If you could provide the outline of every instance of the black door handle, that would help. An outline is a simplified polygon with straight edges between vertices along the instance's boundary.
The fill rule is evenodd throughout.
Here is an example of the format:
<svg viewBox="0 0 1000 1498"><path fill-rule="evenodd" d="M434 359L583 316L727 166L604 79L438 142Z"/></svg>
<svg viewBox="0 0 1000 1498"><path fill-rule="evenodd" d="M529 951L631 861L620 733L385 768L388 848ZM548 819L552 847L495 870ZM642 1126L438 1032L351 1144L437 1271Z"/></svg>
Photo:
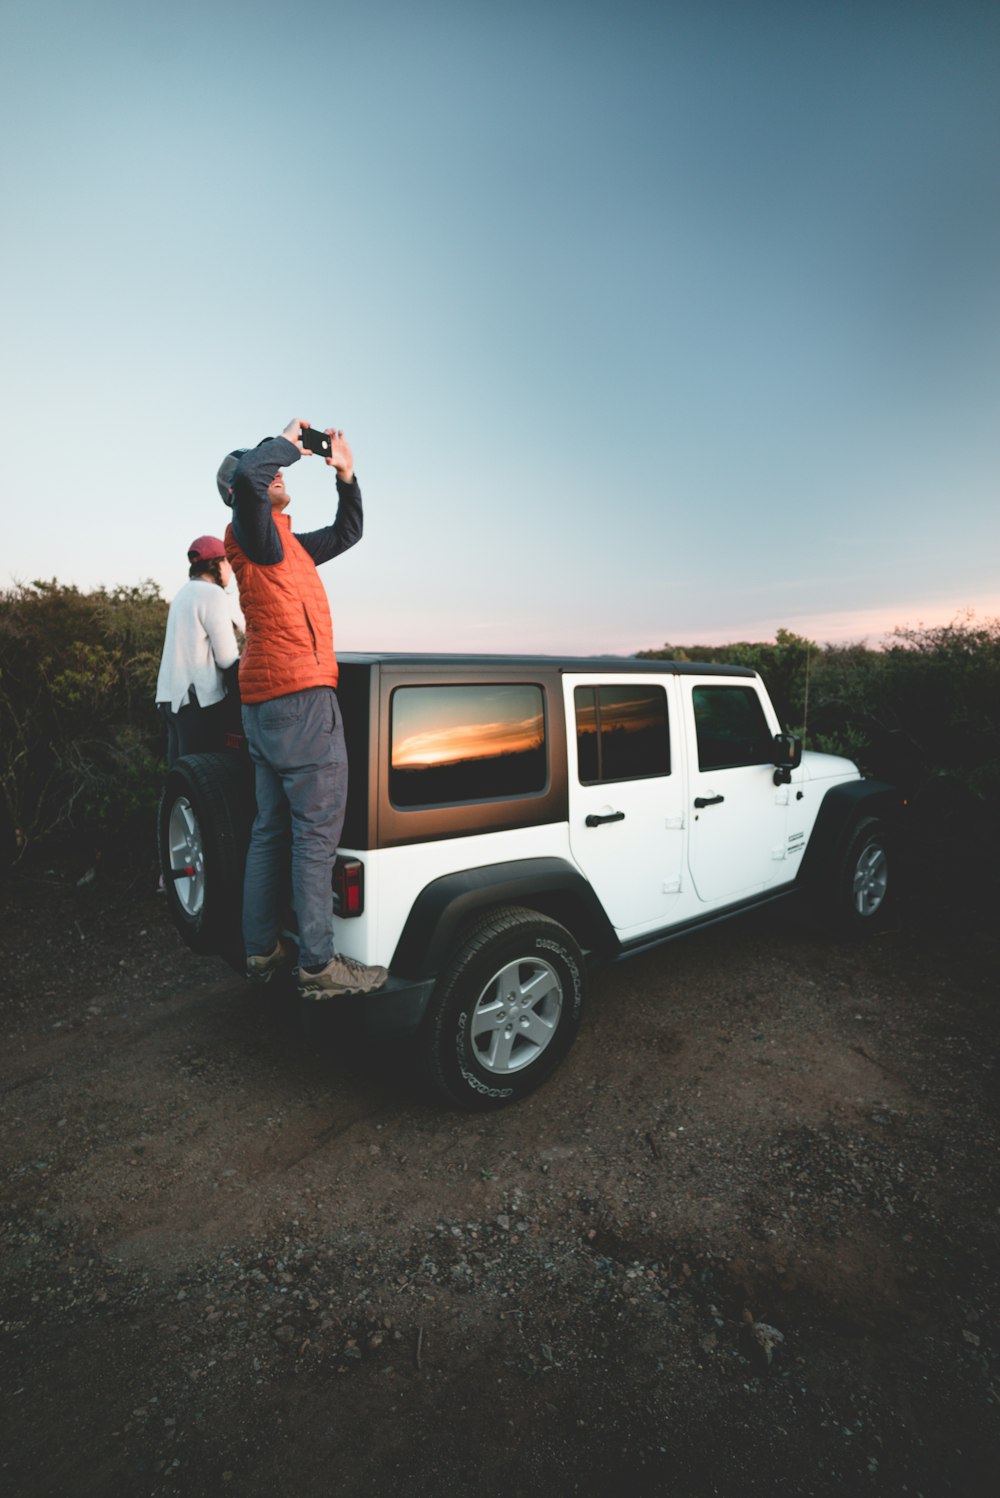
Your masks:
<svg viewBox="0 0 1000 1498"><path fill-rule="evenodd" d="M694 806L699 809L724 802L725 798L720 794L710 798L702 797L696 797L694 801Z"/></svg>
<svg viewBox="0 0 1000 1498"><path fill-rule="evenodd" d="M587 827L596 827L602 824L621 821L625 819L625 813L621 811L617 811L606 815L588 814L585 819L585 823Z"/></svg>

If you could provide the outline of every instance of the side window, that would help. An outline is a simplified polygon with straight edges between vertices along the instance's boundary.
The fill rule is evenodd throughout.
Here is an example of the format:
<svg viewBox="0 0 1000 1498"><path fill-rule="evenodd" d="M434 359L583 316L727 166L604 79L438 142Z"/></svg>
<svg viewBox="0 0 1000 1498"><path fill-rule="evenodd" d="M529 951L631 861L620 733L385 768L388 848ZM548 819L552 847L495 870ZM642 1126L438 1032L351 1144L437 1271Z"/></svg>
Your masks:
<svg viewBox="0 0 1000 1498"><path fill-rule="evenodd" d="M773 737L756 692L750 687L726 686L698 686L693 689L693 702L698 744L699 768L704 771L759 764L772 764L774 755Z"/></svg>
<svg viewBox="0 0 1000 1498"><path fill-rule="evenodd" d="M579 779L584 785L670 775L670 745L665 688L638 683L633 686L578 686L574 691Z"/></svg>
<svg viewBox="0 0 1000 1498"><path fill-rule="evenodd" d="M427 685L397 688L392 694L389 790L392 805L404 809L510 798L544 792L547 784L547 758L543 693L539 685Z"/></svg>

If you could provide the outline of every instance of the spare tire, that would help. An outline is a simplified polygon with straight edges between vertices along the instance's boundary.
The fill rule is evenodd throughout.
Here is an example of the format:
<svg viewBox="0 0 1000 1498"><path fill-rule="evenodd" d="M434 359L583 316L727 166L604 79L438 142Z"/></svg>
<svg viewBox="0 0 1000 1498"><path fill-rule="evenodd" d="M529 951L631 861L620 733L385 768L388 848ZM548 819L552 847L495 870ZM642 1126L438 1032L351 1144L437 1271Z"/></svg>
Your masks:
<svg viewBox="0 0 1000 1498"><path fill-rule="evenodd" d="M158 811L158 839L160 863L171 918L185 941L196 953L217 953L242 966L241 914L244 866L254 806L249 762L235 753L217 752L181 757L169 768Z"/></svg>

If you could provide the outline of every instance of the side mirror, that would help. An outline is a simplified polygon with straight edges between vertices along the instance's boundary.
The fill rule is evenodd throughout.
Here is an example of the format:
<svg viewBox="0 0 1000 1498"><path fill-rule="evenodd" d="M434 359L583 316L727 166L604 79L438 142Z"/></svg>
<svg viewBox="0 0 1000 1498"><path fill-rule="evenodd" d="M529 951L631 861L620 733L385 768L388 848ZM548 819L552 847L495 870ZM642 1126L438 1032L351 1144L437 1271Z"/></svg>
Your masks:
<svg viewBox="0 0 1000 1498"><path fill-rule="evenodd" d="M787 784L790 780L792 771L800 767L802 756L802 740L797 736L784 733L775 734L773 742L775 772L774 777L774 785Z"/></svg>

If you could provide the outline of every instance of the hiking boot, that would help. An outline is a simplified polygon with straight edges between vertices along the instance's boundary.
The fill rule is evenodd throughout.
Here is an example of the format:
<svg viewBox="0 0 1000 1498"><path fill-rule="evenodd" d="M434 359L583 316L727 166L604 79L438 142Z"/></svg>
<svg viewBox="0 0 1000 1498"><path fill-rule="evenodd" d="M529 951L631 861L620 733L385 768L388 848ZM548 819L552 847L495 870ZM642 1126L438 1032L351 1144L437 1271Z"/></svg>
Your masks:
<svg viewBox="0 0 1000 1498"><path fill-rule="evenodd" d="M328 963L317 973L313 974L300 967L297 974L300 995L307 1000L322 1000L343 995L367 993L379 988L384 984L388 976L387 970L380 966L367 966L352 958L335 953Z"/></svg>
<svg viewBox="0 0 1000 1498"><path fill-rule="evenodd" d="M279 937L273 951L267 956L256 955L248 956L246 960L246 981L259 984L269 983L277 973L290 966L293 954L291 949Z"/></svg>

